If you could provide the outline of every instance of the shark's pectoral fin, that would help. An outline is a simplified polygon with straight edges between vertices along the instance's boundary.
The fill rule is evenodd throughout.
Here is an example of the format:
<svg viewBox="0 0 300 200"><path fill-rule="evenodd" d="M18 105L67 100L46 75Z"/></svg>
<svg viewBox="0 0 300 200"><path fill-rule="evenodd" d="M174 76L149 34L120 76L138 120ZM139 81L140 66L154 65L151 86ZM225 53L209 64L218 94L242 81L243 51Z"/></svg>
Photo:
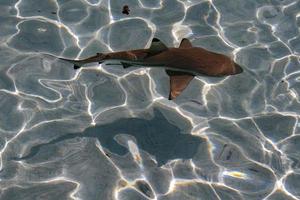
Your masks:
<svg viewBox="0 0 300 200"><path fill-rule="evenodd" d="M174 71L170 70L166 70L166 73L169 75L170 79L170 85L169 100L175 99L176 97L180 95L183 90L187 87L190 82L194 77L194 75L190 73L186 72Z"/></svg>
<svg viewBox="0 0 300 200"><path fill-rule="evenodd" d="M192 46L191 42L187 39L185 38L184 37L181 41L179 48L191 48Z"/></svg>

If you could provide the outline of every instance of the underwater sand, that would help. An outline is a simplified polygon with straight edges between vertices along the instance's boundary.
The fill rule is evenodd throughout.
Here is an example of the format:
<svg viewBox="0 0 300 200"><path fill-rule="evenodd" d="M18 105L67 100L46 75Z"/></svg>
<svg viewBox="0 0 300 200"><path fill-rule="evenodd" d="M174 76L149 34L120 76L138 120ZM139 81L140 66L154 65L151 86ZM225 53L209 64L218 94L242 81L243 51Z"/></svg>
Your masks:
<svg viewBox="0 0 300 200"><path fill-rule="evenodd" d="M300 46L300 1L290 0L125 0L0 0L0 189L0 200L33 200L37 199L62 200L147 200L293 200L300 199L300 70L299 66ZM182 38L189 38L193 45L231 56L244 68L244 73L224 78L196 77L184 92L174 101L168 101L169 80L163 69L139 68L124 69L119 65L92 64L75 72L71 63L56 59L60 57L72 59L86 58L100 52L119 51L131 49L148 48L154 36L170 47L177 47ZM129 4L130 15L122 14L122 7Z"/></svg>

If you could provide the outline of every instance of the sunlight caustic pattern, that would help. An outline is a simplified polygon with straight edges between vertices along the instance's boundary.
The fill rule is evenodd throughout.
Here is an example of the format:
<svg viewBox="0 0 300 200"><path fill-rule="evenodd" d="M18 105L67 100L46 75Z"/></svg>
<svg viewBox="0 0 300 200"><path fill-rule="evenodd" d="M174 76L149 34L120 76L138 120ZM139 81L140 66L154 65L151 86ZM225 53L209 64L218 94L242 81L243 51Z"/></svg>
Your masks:
<svg viewBox="0 0 300 200"><path fill-rule="evenodd" d="M221 0L117 0L46 0L40 3L33 0L0 1L0 107L0 199L93 199L150 199L154 200L181 199L259 200L300 199L300 129L299 114L300 110L299 59L300 53L299 12L300 2L291 0L279 0L267 1L229 0L225 2ZM70 63L57 59L61 57L73 59L84 58L97 53L149 47L153 37L158 38L168 46L178 46L182 38L189 38L193 45L231 56L245 69L243 74L226 78L196 77L182 95L173 101L167 100L169 82L163 69L139 68L123 69L120 65L92 64L75 71ZM122 5L130 5L130 15L122 15Z"/></svg>

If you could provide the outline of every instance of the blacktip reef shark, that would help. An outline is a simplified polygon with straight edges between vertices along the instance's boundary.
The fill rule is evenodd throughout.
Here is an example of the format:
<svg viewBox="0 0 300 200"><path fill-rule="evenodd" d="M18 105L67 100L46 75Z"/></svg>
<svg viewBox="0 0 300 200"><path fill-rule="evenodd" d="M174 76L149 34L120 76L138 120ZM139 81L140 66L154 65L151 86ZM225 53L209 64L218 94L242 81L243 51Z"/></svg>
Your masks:
<svg viewBox="0 0 300 200"><path fill-rule="evenodd" d="M216 77L239 74L244 70L229 57L223 54L215 53L199 47L193 47L190 41L186 38L182 39L179 48L167 48L158 38L154 38L149 49L141 49L126 51L106 53L97 53L97 55L81 60L72 60L61 58L60 59L70 62L74 64L74 69L78 69L88 63L98 62L100 64L108 60L115 60L119 62L126 68L133 66L150 67L163 67L170 78L170 83L169 100L175 99L188 85L195 76L200 75Z"/></svg>

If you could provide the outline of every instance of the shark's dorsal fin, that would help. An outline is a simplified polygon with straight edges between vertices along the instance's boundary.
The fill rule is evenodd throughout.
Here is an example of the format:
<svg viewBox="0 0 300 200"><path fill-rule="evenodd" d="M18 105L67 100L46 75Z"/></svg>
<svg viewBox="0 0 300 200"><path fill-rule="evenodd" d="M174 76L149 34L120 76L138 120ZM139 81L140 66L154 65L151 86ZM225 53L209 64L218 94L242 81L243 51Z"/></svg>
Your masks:
<svg viewBox="0 0 300 200"><path fill-rule="evenodd" d="M151 54L155 54L166 50L169 48L158 39L157 38L153 38L151 45L149 49L151 53Z"/></svg>
<svg viewBox="0 0 300 200"><path fill-rule="evenodd" d="M190 73L186 72L174 71L170 70L166 70L166 73L169 75L170 79L170 85L169 100L175 99L176 97L180 95L183 90L187 87L190 82L194 77L194 75Z"/></svg>
<svg viewBox="0 0 300 200"><path fill-rule="evenodd" d="M191 48L192 46L191 42L186 38L183 38L181 41L179 48Z"/></svg>

